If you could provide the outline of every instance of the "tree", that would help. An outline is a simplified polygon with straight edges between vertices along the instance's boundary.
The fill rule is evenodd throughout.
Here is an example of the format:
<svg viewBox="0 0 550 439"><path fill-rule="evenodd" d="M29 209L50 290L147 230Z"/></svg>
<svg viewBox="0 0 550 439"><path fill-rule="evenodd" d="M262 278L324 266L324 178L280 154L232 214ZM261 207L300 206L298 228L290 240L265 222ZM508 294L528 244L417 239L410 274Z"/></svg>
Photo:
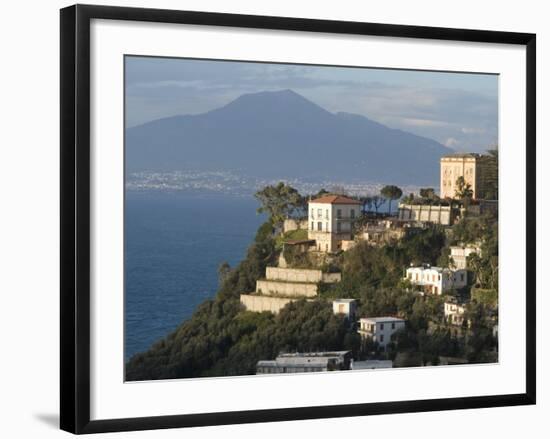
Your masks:
<svg viewBox="0 0 550 439"><path fill-rule="evenodd" d="M403 194L402 190L398 187L394 185L387 185L381 189L381 195L385 198L389 200L389 202L388 213L391 214L391 206L392 200L396 200L400 198Z"/></svg>
<svg viewBox="0 0 550 439"><path fill-rule="evenodd" d="M224 261L219 265L218 270L218 274L220 286L226 280L229 275L231 271L231 267L227 261Z"/></svg>
<svg viewBox="0 0 550 439"><path fill-rule="evenodd" d="M312 197L313 199L322 197L323 196L330 194L330 192L323 188L316 192L318 193L312 195Z"/></svg>
<svg viewBox="0 0 550 439"><path fill-rule="evenodd" d="M496 149L489 149L486 154L482 155L479 161L480 163L481 171L479 174L479 186L482 190L478 197L479 198L491 200L498 200L498 146L495 146Z"/></svg>
<svg viewBox="0 0 550 439"><path fill-rule="evenodd" d="M457 188L455 192L456 197L462 199L465 205L472 199L473 195L473 191L470 184L466 182L463 176L459 176L456 181L456 186Z"/></svg>
<svg viewBox="0 0 550 439"><path fill-rule="evenodd" d="M420 196L424 198L433 198L435 194L435 192L434 188L421 188L419 192Z"/></svg>
<svg viewBox="0 0 550 439"><path fill-rule="evenodd" d="M280 182L276 185L265 186L261 191L256 192L255 197L260 201L261 205L257 210L258 213L267 213L270 217L271 222L276 225L281 224L285 218L297 214L303 214L306 208L306 200L301 196L297 190L289 185Z"/></svg>
<svg viewBox="0 0 550 439"><path fill-rule="evenodd" d="M372 208L373 202L373 198L369 196L364 196L366 197L361 197L360 200L362 203L363 213L365 213Z"/></svg>
<svg viewBox="0 0 550 439"><path fill-rule="evenodd" d="M429 201L434 201L438 199L439 198L436 194L434 188L421 188L419 192L420 196L425 199Z"/></svg>
<svg viewBox="0 0 550 439"><path fill-rule="evenodd" d="M377 195L376 195L372 197L372 204L374 205L376 213L378 213L378 209L385 203L386 199Z"/></svg>
<svg viewBox="0 0 550 439"><path fill-rule="evenodd" d="M414 193L409 193L409 195L403 198L403 202L406 204L413 204L415 200L415 196Z"/></svg>
<svg viewBox="0 0 550 439"><path fill-rule="evenodd" d="M333 185L330 189L330 193L337 195L347 196L348 195L347 191L344 186L340 185Z"/></svg>

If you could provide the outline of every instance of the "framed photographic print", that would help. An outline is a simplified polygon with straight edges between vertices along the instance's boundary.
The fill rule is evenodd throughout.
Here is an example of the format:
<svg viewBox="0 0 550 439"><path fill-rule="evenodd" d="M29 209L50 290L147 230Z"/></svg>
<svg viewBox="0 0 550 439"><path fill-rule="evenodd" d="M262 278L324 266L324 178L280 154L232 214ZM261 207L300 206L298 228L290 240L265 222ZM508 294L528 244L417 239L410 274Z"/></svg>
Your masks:
<svg viewBox="0 0 550 439"><path fill-rule="evenodd" d="M61 428L74 433L87 433L535 404L535 40L534 34L196 12L78 5L61 11Z"/></svg>

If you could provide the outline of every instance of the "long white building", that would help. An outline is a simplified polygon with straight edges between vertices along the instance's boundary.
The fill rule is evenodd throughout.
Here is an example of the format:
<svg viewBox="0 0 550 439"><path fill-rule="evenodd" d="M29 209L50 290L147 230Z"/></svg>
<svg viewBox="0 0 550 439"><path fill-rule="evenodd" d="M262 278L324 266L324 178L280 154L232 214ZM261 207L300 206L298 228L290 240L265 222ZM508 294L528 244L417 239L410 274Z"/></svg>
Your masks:
<svg viewBox="0 0 550 439"><path fill-rule="evenodd" d="M435 267L427 265L410 267L406 271L405 279L409 280L412 284L417 286L426 293L436 295L440 295L453 289L458 289L467 285L467 271L463 269L453 270L447 268Z"/></svg>

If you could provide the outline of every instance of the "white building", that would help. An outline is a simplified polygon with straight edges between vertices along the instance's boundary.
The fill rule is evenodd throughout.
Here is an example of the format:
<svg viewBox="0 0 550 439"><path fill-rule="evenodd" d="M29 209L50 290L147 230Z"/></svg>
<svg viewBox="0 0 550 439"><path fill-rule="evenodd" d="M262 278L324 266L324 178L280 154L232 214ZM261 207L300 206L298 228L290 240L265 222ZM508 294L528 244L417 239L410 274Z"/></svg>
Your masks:
<svg viewBox="0 0 550 439"><path fill-rule="evenodd" d="M356 312L356 308L357 304L355 299L337 299L333 301L333 310L334 314L340 315L344 315L348 318L354 318Z"/></svg>
<svg viewBox="0 0 550 439"><path fill-rule="evenodd" d="M355 370L380 369L393 368L393 360L366 360L364 361L351 361L351 370Z"/></svg>
<svg viewBox="0 0 550 439"><path fill-rule="evenodd" d="M256 374L293 373L316 372L344 370L349 370L352 360L351 351L336 351L332 352L291 353L280 353L275 360L262 360L258 361L256 369Z"/></svg>
<svg viewBox="0 0 550 439"><path fill-rule="evenodd" d="M352 239L353 223L360 215L361 209L361 202L357 200L343 196L337 195L327 195L308 202L308 239L316 241L316 247L318 251L329 252L334 252L342 249L342 241L348 241Z"/></svg>
<svg viewBox="0 0 550 439"><path fill-rule="evenodd" d="M456 303L456 302L449 301L444 303L444 311L445 319L449 321L452 325L462 325L464 318L464 314L466 310L465 305Z"/></svg>
<svg viewBox="0 0 550 439"><path fill-rule="evenodd" d="M466 270L452 270L448 268L434 267L427 265L410 267L406 271L405 279L408 279L412 284L420 287L426 293L440 295L455 288L458 289L467 285L467 274Z"/></svg>
<svg viewBox="0 0 550 439"><path fill-rule="evenodd" d="M369 317L369 318L360 318L360 327L358 331L362 337L371 339L385 349L388 343L390 343L392 335L397 331L405 327L405 320L393 317Z"/></svg>
<svg viewBox="0 0 550 439"><path fill-rule="evenodd" d="M467 269L467 257L472 254L477 253L475 254L480 254L481 250L478 246L450 246L450 256L453 261L455 269Z"/></svg>

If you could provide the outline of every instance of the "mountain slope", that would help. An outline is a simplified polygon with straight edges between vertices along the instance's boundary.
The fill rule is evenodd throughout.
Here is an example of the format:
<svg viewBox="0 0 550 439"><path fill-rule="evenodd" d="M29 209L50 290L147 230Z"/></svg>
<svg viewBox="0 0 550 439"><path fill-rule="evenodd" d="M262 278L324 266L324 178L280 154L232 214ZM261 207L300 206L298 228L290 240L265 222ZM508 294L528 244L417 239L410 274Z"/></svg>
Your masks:
<svg viewBox="0 0 550 439"><path fill-rule="evenodd" d="M389 183L438 185L439 157L453 151L432 140L390 128L362 116L345 113L332 114L291 90L243 95L221 108L199 115L175 116L154 121L126 130L126 154L128 171L148 170L165 171L183 169L228 170L252 176L269 178L298 177L304 180L354 180L388 182Z"/></svg>

